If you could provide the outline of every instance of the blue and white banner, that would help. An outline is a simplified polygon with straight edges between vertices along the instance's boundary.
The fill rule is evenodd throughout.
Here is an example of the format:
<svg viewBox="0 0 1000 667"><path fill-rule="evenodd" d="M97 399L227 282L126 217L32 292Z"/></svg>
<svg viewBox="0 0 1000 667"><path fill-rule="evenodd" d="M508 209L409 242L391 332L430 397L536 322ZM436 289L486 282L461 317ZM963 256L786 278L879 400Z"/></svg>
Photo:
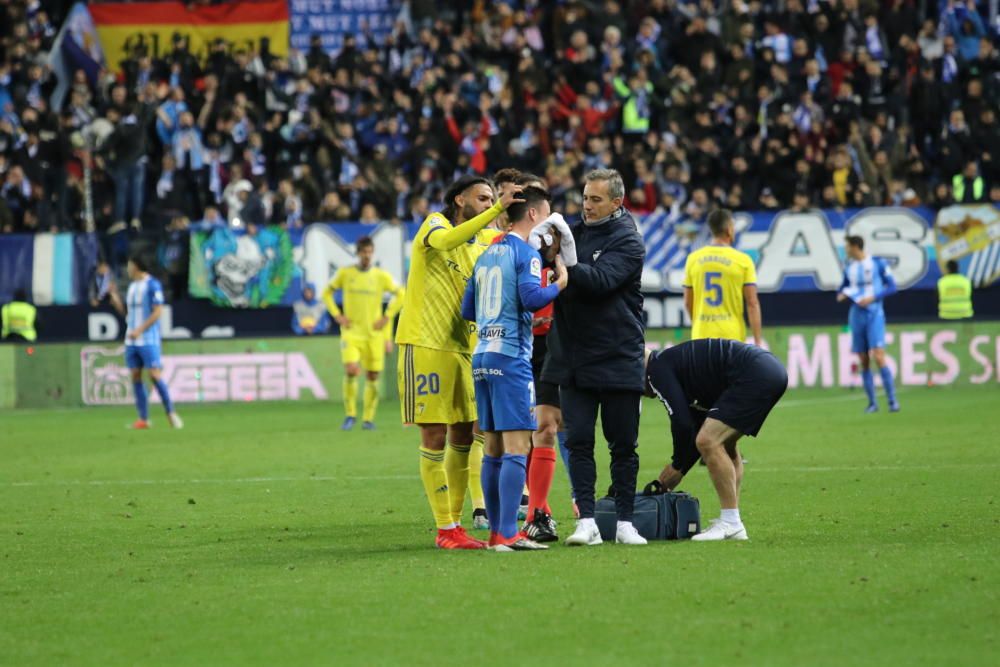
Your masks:
<svg viewBox="0 0 1000 667"><path fill-rule="evenodd" d="M36 305L69 305L87 302L87 283L96 266L97 244L95 235L66 233L58 234L43 233L32 235L14 234L0 237L0 302L10 301L16 289L24 289Z"/></svg>
<svg viewBox="0 0 1000 667"><path fill-rule="evenodd" d="M74 72L79 69L84 71L92 85L96 85L99 72L105 65L104 54L94 21L85 4L78 2L72 8L57 36L49 55L48 64L58 79L58 84L52 94L51 105L54 109L60 109L69 90Z"/></svg>
<svg viewBox="0 0 1000 667"><path fill-rule="evenodd" d="M900 289L933 290L946 262L953 259L979 289L1000 282L1000 209L990 205L948 207L936 213L927 208L890 208L737 214L737 248L748 253L756 263L761 293L799 293L836 290L842 281L845 235L862 235L869 253L888 259ZM253 236L223 228L208 232L192 232L190 294L228 307L249 308L291 304L299 298L303 280L323 286L338 268L355 264L355 243L361 236L371 236L376 246L375 262L401 282L405 280L412 237L420 225L365 225L357 223L315 224L299 229L264 228ZM91 235L0 235L0 302L8 300L18 286L27 290L38 304L86 303L86 285L96 263L96 239ZM646 294L681 293L686 255L708 239L702 225L678 224L655 212L639 220L648 249L642 285Z"/></svg>
<svg viewBox="0 0 1000 667"><path fill-rule="evenodd" d="M844 238L849 235L858 235L866 239L866 252L889 260L900 289L934 289L948 259L958 261L960 270L978 287L985 287L1000 279L1000 210L988 204L973 206L951 206L937 212L927 208L881 208L743 213L735 214L737 237L735 246L754 258L758 275L758 287L761 292L803 292L835 289L841 284L844 259ZM649 292L681 292L685 260L689 253L709 241L705 226L673 218L666 213L654 212L639 221L647 248L647 260L643 277L643 289Z"/></svg>
<svg viewBox="0 0 1000 667"><path fill-rule="evenodd" d="M290 0L290 46L303 52L309 49L311 35L316 34L321 36L323 49L329 52L340 51L345 35L353 35L360 41L369 35L379 44L391 31L400 11L401 0Z"/></svg>

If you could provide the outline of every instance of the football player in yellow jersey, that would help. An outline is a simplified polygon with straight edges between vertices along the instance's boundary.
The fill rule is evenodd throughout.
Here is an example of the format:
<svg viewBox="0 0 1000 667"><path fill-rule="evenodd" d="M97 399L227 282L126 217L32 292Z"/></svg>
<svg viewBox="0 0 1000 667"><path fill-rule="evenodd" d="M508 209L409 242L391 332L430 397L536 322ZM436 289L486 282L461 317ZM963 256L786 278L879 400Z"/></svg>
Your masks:
<svg viewBox="0 0 1000 667"><path fill-rule="evenodd" d="M341 430L350 430L356 422L356 401L361 368L366 371L363 413L363 430L373 430L379 395L378 377L384 368L385 355L389 344L392 322L402 306L404 290L387 271L372 265L374 254L374 242L367 235L356 242L357 266L339 268L321 294L329 312L341 327L341 353L345 371L343 390L346 416ZM343 292L343 310L335 303L334 294L338 289ZM383 298L386 293L391 293L393 297L383 313Z"/></svg>
<svg viewBox="0 0 1000 667"><path fill-rule="evenodd" d="M757 279L753 260L746 254L732 247L735 237L735 229L731 211L717 208L708 217L708 225L713 237L711 243L691 253L686 259L684 285L684 303L692 321L692 339L721 338L746 342L746 328L744 320L744 305L755 343L760 346L762 321L756 285Z"/></svg>
<svg viewBox="0 0 1000 667"><path fill-rule="evenodd" d="M413 240L409 277L396 337L399 348L398 380L404 424L417 424L421 429L420 474L438 529L436 544L443 549L485 549L486 543L469 537L460 524L469 474L469 459L476 413L471 364L474 330L461 316L461 301L475 262L500 232L485 229L511 204L518 201L519 187L508 191L497 201L491 183L485 178L467 174L450 186L444 196L445 210L427 216Z"/></svg>
<svg viewBox="0 0 1000 667"><path fill-rule="evenodd" d="M735 240L735 228L730 210L716 209L710 213L707 221L712 237L711 243L691 253L687 258L685 267L684 294L685 307L692 320L691 339L720 338L746 342L746 328L743 311L745 307L755 344L760 346L762 341L762 319L756 284L757 279L754 261L746 254L732 247ZM685 474L668 463L659 476L659 481L668 490L675 489ZM738 493L743 471L743 457L734 449Z"/></svg>

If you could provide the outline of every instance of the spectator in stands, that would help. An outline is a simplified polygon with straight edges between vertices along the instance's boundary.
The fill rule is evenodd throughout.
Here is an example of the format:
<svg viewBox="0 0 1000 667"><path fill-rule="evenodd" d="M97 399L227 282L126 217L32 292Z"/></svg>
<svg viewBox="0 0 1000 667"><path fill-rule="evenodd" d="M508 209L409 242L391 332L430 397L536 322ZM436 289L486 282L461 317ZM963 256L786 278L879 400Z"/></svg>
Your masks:
<svg viewBox="0 0 1000 667"><path fill-rule="evenodd" d="M364 34L346 39L341 52L326 52L317 34L306 52L277 57L262 49L215 40L201 61L180 34L155 55L142 46L132 48L120 65L120 77L90 80L82 70L73 72L62 108L48 107L56 76L43 64L63 17L60 5L41 13L27 0L10 0L0 6L0 230L84 229L84 144L110 118L115 128L89 181L98 231L141 218L156 235L178 211L196 220L210 204L232 221L245 205L234 189L245 177L254 181L264 221L356 220L368 203L385 219L406 219L438 204L443 183L464 169L486 174L510 165L546 174L557 203L578 211L578 181L586 170L646 163L650 176L627 173L628 203L642 213L657 205L665 186L673 189L673 202L686 207L688 188L705 187L705 207L727 202L745 209L758 208L765 187L782 208L808 193L809 205L890 205L908 188L933 206L970 158L978 158L986 192L996 181L1000 133L996 125L998 56L976 2L914 3L892 0L880 8L853 0L771 3L668 2L534 3L512 10L507 3L484 3L453 22L434 15L414 24L417 2L382 43ZM897 152L895 130L909 127L906 145ZM884 138L877 145L867 130L878 125ZM851 140L852 124L859 124L859 139Z"/></svg>
<svg viewBox="0 0 1000 667"><path fill-rule="evenodd" d="M952 179L952 193L955 203L960 204L984 202L986 198L986 187L985 182L979 171L978 161L974 159L968 159L960 173L955 174Z"/></svg>
<svg viewBox="0 0 1000 667"><path fill-rule="evenodd" d="M310 335L325 334L330 330L332 322L325 304L317 298L315 287L311 282L303 285L302 298L293 304L292 330L298 335Z"/></svg>
<svg viewBox="0 0 1000 667"><path fill-rule="evenodd" d="M189 236L190 220L185 216L179 215L174 217L165 231L164 236L159 245L159 262L166 276L166 282L165 286L169 293L171 301L175 301L188 293L188 274L190 251L190 241Z"/></svg>
<svg viewBox="0 0 1000 667"><path fill-rule="evenodd" d="M238 184L235 192L241 204L240 210L237 218L240 225L249 227L251 225L261 227L267 224L267 215L265 205L262 197L254 189L252 185L249 181L242 181Z"/></svg>
<svg viewBox="0 0 1000 667"><path fill-rule="evenodd" d="M88 299L91 307L109 306L114 307L117 311L122 312L124 307L111 266L105 258L99 258L94 273L89 282L88 289Z"/></svg>
<svg viewBox="0 0 1000 667"><path fill-rule="evenodd" d="M116 127L101 149L101 154L106 156L105 165L114 183L115 190L114 219L115 224L124 226L128 221L134 227L139 227L145 199L146 141L147 126L141 111L137 113L132 109L124 110L116 106L110 106L107 112L107 118Z"/></svg>
<svg viewBox="0 0 1000 667"><path fill-rule="evenodd" d="M9 167L5 181L0 189L0 196L4 201L11 216L11 231L23 233L33 231L25 226L25 214L32 205L32 185L25 175L23 170L19 165Z"/></svg>
<svg viewBox="0 0 1000 667"><path fill-rule="evenodd" d="M986 34L982 20L978 13L975 0L967 0L964 7L961 3L954 0L948 0L947 7L941 19L948 33L956 41L958 54L962 61L969 62L973 60L979 55L980 41Z"/></svg>

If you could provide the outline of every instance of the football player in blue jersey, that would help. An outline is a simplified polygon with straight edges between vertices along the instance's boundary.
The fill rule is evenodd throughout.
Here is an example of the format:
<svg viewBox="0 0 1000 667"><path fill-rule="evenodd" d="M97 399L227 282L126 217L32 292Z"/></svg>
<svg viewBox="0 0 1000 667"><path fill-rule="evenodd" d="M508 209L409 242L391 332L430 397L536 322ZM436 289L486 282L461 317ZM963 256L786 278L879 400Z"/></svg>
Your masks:
<svg viewBox="0 0 1000 667"><path fill-rule="evenodd" d="M136 254L128 259L127 270L131 282L127 291L125 316L127 324L125 347L125 361L131 375L138 418L131 428L147 430L150 426L147 395L142 379L142 369L146 369L163 403L169 424L175 428L180 428L184 425L174 409L167 387L161 376L161 337L159 320L164 302L163 288L159 281L149 274L144 260Z"/></svg>
<svg viewBox="0 0 1000 667"><path fill-rule="evenodd" d="M871 360L878 366L886 393L890 412L898 412L900 407L895 395L893 375L886 363L884 354L886 321L883 306L883 299L896 293L897 286L885 259L868 255L864 251L864 239L859 236L847 236L846 241L846 252L850 260L845 268L843 282L837 296L838 301L850 300L849 323L852 334L852 350L859 358L862 380L869 402L865 411L870 414L878 410L875 393L874 377L870 367Z"/></svg>
<svg viewBox="0 0 1000 667"><path fill-rule="evenodd" d="M462 316L477 324L478 340L472 360L474 382L479 423L486 436L481 479L491 527L490 546L499 551L538 550L548 548L518 533L517 515L526 476L526 466L532 435L537 426L534 412L535 394L531 363L533 338L531 326L533 312L550 303L568 283L568 274L561 260L556 259L556 279L547 287L541 287L542 260L540 254L527 243L530 231L550 215L549 195L538 187L525 187L521 194L523 201L512 205L507 210L510 230L503 239L489 247L477 261L463 299Z"/></svg>

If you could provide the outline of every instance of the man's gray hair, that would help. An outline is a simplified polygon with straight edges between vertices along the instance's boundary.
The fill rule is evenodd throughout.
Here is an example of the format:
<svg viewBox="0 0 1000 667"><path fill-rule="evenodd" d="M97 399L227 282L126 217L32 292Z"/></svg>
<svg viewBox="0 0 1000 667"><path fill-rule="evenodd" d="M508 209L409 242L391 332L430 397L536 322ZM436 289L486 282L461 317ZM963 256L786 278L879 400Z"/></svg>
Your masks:
<svg viewBox="0 0 1000 667"><path fill-rule="evenodd" d="M615 199L624 198L625 191L623 179L621 175L617 170L611 169L595 169L586 174L585 181L589 182L596 181L608 181L608 193L611 200Z"/></svg>

